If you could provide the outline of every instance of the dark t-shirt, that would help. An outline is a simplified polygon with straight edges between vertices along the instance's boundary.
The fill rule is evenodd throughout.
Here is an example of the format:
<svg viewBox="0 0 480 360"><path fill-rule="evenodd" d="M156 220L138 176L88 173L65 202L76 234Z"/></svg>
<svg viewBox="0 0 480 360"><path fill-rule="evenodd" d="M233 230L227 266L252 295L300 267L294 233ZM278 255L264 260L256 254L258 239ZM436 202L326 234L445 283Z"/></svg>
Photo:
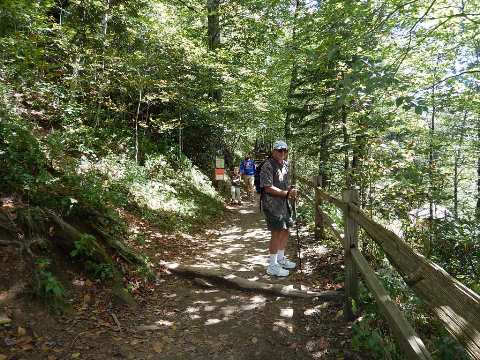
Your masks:
<svg viewBox="0 0 480 360"><path fill-rule="evenodd" d="M241 186L241 178L239 174L238 175L232 174L231 180L232 186L239 187Z"/></svg>
<svg viewBox="0 0 480 360"><path fill-rule="evenodd" d="M288 163L284 160L282 165L276 163L276 166L272 165L272 162L277 160L269 159L263 165L260 174L260 187L265 187L274 186L282 190L288 190L289 186L288 175ZM262 198L262 208L274 215L288 215L287 203L284 197L273 196L266 192L264 192Z"/></svg>

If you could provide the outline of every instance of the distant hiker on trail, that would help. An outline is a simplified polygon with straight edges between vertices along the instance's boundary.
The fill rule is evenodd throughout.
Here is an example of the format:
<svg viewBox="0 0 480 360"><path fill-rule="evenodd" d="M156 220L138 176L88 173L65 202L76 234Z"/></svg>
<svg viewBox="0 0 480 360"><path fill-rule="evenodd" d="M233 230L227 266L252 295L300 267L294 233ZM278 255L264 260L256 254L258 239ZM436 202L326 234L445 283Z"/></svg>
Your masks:
<svg viewBox="0 0 480 360"><path fill-rule="evenodd" d="M240 193L242 181L238 168L234 168L234 169L231 175L231 203L234 204L241 204L241 200Z"/></svg>
<svg viewBox="0 0 480 360"><path fill-rule="evenodd" d="M289 260L285 257L285 250L289 235L289 228L293 226L293 222L288 199L295 199L297 196L297 190L289 186L288 173L288 163L286 160L288 149L286 142L280 140L275 142L273 146L272 156L262 164L260 172L261 204L265 217L268 229L271 231L271 238L269 246L269 251L270 257L267 269L267 274L278 276L289 276L289 269L296 268L296 263Z"/></svg>
<svg viewBox="0 0 480 360"><path fill-rule="evenodd" d="M245 183L248 196L251 200L255 200L254 179L255 171L256 167L254 161L248 154L245 159L241 161L240 166L240 173L242 176Z"/></svg>

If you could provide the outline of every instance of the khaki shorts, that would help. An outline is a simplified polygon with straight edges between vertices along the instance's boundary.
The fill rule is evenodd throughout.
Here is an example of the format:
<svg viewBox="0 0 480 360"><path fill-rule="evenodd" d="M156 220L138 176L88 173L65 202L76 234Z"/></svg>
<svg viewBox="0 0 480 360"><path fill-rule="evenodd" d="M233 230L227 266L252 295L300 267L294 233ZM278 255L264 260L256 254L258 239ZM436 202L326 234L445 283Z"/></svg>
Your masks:
<svg viewBox="0 0 480 360"><path fill-rule="evenodd" d="M291 228L293 225L293 221L290 215L286 214L281 214L279 215L273 214L269 211L264 209L264 214L267 225L268 230L272 231L273 230L285 230Z"/></svg>
<svg viewBox="0 0 480 360"><path fill-rule="evenodd" d="M254 175L243 175L243 179L245 184L246 189L253 189L254 185Z"/></svg>

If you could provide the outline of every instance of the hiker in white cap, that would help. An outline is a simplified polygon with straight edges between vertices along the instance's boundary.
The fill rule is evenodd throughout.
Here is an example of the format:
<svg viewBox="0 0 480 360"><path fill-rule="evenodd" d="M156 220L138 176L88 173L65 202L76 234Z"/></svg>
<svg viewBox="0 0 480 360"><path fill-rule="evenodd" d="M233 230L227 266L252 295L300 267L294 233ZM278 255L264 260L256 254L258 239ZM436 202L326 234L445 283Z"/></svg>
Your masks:
<svg viewBox="0 0 480 360"><path fill-rule="evenodd" d="M293 226L290 208L287 200L297 198L297 190L289 186L288 175L288 163L286 159L288 152L288 147L286 142L279 140L274 143L271 158L265 161L260 170L261 206L263 210L268 228L271 232L271 238L269 246L269 251L270 257L267 269L268 274L276 276L288 276L289 270L295 268L296 264L285 257L285 250L289 235L289 228Z"/></svg>

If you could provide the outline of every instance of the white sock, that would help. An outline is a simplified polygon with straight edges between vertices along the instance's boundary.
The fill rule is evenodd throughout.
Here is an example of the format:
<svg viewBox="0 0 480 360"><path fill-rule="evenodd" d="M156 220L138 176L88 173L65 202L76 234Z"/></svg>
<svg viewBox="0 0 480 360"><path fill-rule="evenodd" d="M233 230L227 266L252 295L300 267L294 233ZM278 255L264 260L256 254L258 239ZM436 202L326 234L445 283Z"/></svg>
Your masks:
<svg viewBox="0 0 480 360"><path fill-rule="evenodd" d="M272 265L277 263L277 254L270 254L270 257L269 264Z"/></svg>
<svg viewBox="0 0 480 360"><path fill-rule="evenodd" d="M277 253L277 261L281 261L284 258L285 250L278 250Z"/></svg>

